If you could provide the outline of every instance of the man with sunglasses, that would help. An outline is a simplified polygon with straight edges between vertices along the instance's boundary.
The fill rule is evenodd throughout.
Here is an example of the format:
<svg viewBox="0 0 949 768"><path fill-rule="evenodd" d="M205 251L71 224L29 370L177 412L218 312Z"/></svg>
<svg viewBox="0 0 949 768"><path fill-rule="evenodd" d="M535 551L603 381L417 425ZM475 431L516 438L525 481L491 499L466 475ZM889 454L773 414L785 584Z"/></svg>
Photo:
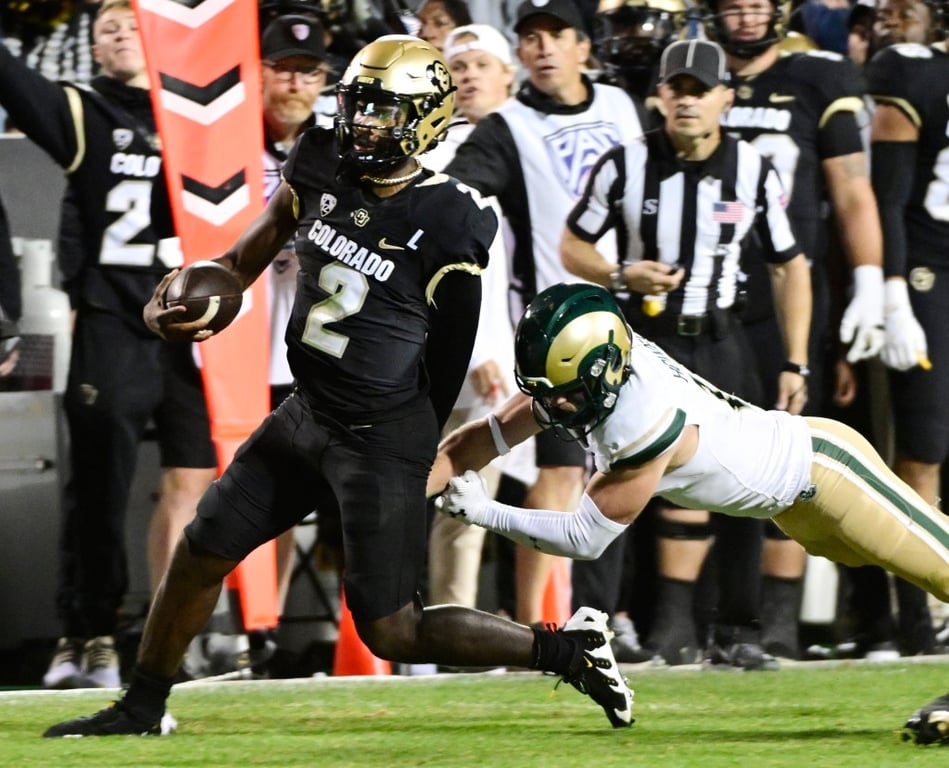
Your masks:
<svg viewBox="0 0 949 768"><path fill-rule="evenodd" d="M305 131L289 155L281 184L266 208L220 259L246 285L258 277L291 236L302 264L287 339L295 390L257 429L199 503L149 612L129 687L111 708L49 727L46 737L160 734L172 683L188 644L205 625L218 599L222 579L250 552L318 509L322 539L343 555L344 593L359 637L377 657L408 663L428 662L448 666L513 666L551 671L600 704L613 727L631 726L632 696L612 656L605 614L581 608L561 629L534 628L461 606L424 606L419 593L427 538L426 482L441 429L455 401L470 358L481 300L480 276L498 226L495 212L475 193L455 179L425 169L418 158L442 139L453 116L455 85L439 51L418 38L394 34L376 39L356 55L337 86L338 110L334 132L318 128ZM168 339L197 342L212 335L205 322L179 323L162 298L176 272L168 273L143 312L149 328Z"/></svg>

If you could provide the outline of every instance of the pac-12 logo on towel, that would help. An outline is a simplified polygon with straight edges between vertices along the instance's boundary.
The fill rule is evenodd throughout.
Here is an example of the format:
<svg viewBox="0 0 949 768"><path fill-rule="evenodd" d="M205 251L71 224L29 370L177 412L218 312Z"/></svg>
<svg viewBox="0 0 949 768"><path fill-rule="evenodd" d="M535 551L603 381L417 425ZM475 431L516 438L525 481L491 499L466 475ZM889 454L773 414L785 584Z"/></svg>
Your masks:
<svg viewBox="0 0 949 768"><path fill-rule="evenodd" d="M589 174L596 162L603 153L620 142L621 138L618 128L615 124L598 122L591 124L581 124L568 127L545 137L548 150L554 165L565 187L573 197L578 197L582 194Z"/></svg>

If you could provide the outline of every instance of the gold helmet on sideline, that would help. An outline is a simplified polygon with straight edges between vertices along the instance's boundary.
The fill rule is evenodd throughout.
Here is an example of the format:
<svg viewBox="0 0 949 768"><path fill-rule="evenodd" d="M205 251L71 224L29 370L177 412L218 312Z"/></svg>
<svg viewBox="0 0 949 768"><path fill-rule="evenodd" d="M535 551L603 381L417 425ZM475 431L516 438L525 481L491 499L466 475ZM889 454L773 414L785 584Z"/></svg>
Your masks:
<svg viewBox="0 0 949 768"><path fill-rule="evenodd" d="M425 41L409 35L385 35L368 44L355 55L337 85L337 111L335 126L341 157L366 165L383 166L397 163L431 149L445 134L453 114L455 85L440 52ZM374 133L373 141L359 141L359 134ZM361 115L365 122L353 123L357 115Z"/></svg>

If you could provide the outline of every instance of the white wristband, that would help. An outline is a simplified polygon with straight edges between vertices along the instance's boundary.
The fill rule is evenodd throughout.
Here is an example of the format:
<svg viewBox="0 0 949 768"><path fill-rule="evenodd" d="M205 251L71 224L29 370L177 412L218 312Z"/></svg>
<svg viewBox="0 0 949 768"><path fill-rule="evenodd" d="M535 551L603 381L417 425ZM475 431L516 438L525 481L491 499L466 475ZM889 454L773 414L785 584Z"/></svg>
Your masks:
<svg viewBox="0 0 949 768"><path fill-rule="evenodd" d="M494 446L499 456L503 456L510 452L511 448L506 442L501 431L500 426L494 413L489 413L487 419Z"/></svg>
<svg viewBox="0 0 949 768"><path fill-rule="evenodd" d="M900 308L909 306L909 302L908 286L906 280L896 279L889 279L884 284L884 308L887 315Z"/></svg>
<svg viewBox="0 0 949 768"><path fill-rule="evenodd" d="M883 284L883 272L881 267L873 265L860 265L853 269L854 296L866 293L879 296L878 292Z"/></svg>

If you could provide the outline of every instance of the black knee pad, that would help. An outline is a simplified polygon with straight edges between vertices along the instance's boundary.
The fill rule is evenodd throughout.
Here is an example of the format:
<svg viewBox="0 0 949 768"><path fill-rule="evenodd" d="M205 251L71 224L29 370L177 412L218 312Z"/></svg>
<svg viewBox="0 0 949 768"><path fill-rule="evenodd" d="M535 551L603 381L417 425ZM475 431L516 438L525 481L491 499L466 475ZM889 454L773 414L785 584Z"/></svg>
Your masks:
<svg viewBox="0 0 949 768"><path fill-rule="evenodd" d="M656 522L656 535L661 538L677 540L706 540L712 536L712 527L710 523L691 523L667 520L660 515Z"/></svg>
<svg viewBox="0 0 949 768"><path fill-rule="evenodd" d="M765 525L764 532L765 538L775 541L782 541L791 540L791 537L778 527L772 520L768 520Z"/></svg>

